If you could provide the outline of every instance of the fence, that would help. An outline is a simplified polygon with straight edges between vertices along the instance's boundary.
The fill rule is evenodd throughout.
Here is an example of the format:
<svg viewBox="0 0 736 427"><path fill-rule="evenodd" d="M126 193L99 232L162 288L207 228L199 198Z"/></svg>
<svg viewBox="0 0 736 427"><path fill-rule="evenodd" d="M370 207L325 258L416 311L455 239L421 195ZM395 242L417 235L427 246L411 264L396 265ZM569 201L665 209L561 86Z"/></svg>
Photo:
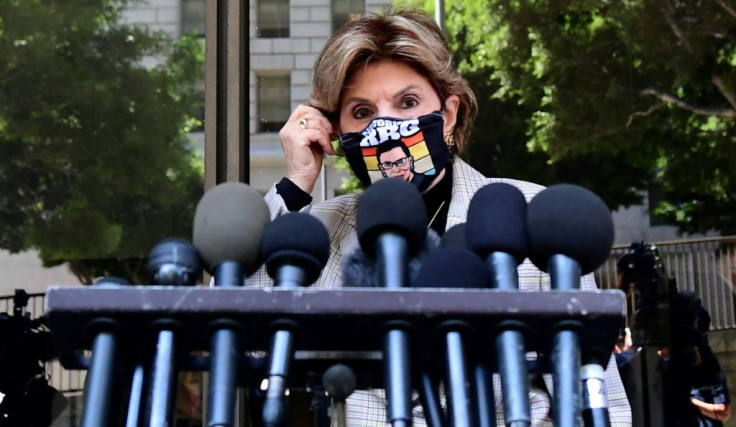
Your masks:
<svg viewBox="0 0 736 427"><path fill-rule="evenodd" d="M725 236L725 237L693 239L659 242L648 242L656 245L660 253L668 276L675 277L679 291L693 291L701 300L711 316L711 330L724 330L736 328L734 281L736 277L736 236ZM600 289L615 289L617 276L616 269L616 261L628 250L628 245L614 246L607 262L595 272L596 280Z"/></svg>
<svg viewBox="0 0 736 427"><path fill-rule="evenodd" d="M675 276L679 290L687 290L695 292L702 300L705 307L710 313L712 318L711 329L716 330L736 329L736 315L735 311L736 297L733 284L736 274L736 236L659 242L649 242L657 245L668 275ZM83 388L86 371L71 371L63 369L59 363L55 361L46 364L46 371L51 385L65 393L80 392ZM600 289L616 289L616 262L626 251L629 245L622 245L613 247L608 261L595 272L596 279ZM32 294L26 309L31 318L36 318L44 314L44 293ZM0 312L13 313L13 296L0 297Z"/></svg>

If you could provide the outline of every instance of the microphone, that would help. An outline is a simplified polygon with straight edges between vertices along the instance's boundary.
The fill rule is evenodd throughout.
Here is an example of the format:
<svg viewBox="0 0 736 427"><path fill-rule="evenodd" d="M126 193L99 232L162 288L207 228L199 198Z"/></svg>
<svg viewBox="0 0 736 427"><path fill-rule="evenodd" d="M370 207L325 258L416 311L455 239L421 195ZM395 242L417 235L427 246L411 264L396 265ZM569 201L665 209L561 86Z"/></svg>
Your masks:
<svg viewBox="0 0 736 427"><path fill-rule="evenodd" d="M173 424L174 408L178 378L176 350L178 343L176 330L179 326L166 320L157 322L156 326L158 330L155 350L152 359L150 386L145 407L145 425L158 426ZM195 286L202 273L201 259L195 247L187 239L172 238L162 240L151 250L145 267L152 276L154 285L175 286ZM143 367L138 365L135 370L128 413L128 423L138 425L140 414L140 407L143 378Z"/></svg>
<svg viewBox="0 0 736 427"><path fill-rule="evenodd" d="M355 389L357 385L357 379L353 370L349 367L343 364L335 364L326 370L323 375L323 385L326 391L332 398L331 417L330 425L333 427L348 427L345 404L346 399Z"/></svg>
<svg viewBox="0 0 736 427"><path fill-rule="evenodd" d="M276 218L264 230L261 245L261 254L265 262L267 273L274 281L274 285L287 289L293 289L315 283L328 260L330 243L328 231L319 219L306 213L287 213ZM294 333L289 329L290 321L280 321L280 329L276 331L273 337L268 380L268 387L263 408L263 422L265 426L282 426L285 416L285 407L284 398L290 362L293 355Z"/></svg>
<svg viewBox="0 0 736 427"><path fill-rule="evenodd" d="M529 204L527 214L527 226L531 252L530 259L539 269L549 273L552 289L568 291L580 290L580 277L593 271L607 259L613 242L614 228L610 210L598 196L586 189L572 184L559 184L549 187L536 195ZM581 410L580 393L580 343L577 326L568 322L561 322L553 339L551 358L552 362L554 391L552 412L555 426L570 426L577 425ZM586 381L585 387L593 386L592 382ZM605 411L607 416L607 408L595 408Z"/></svg>
<svg viewBox="0 0 736 427"><path fill-rule="evenodd" d="M377 265L377 283L382 287L389 289L397 289L408 285L408 270L407 265L409 256L418 253L425 243L427 231L427 217L423 201L417 189L410 183L398 178L387 178L379 181L368 187L358 203L357 220L357 233L361 248ZM394 427L411 426L411 394L412 390L409 363L410 357L409 336L406 325L396 322L388 322L384 343L384 369L387 404L387 421Z"/></svg>
<svg viewBox="0 0 736 427"><path fill-rule="evenodd" d="M440 245L444 247L445 246L454 246L467 247L467 243L466 234L467 223L458 223L447 230L444 234L441 239Z"/></svg>
<svg viewBox="0 0 736 427"><path fill-rule="evenodd" d="M466 238L468 247L484 259L492 279L492 287L501 290L519 290L517 266L527 257L528 249L526 226L527 204L526 199L519 189L512 185L504 183L493 183L483 187L475 193L469 205L466 226ZM508 320L498 325L500 332L496 337L495 344L502 389L505 425L522 427L531 425L529 398L528 374L525 356L525 343L522 331L527 327L520 322Z"/></svg>
<svg viewBox="0 0 736 427"><path fill-rule="evenodd" d="M475 383L476 403L477 403L478 427L495 427L496 423L495 408L495 400L493 390L492 373L487 364L483 362L482 356L477 355L472 368ZM440 244L442 247L451 246L468 247L466 235L467 223L458 223L447 230L442 237ZM426 389L425 394L429 395L432 379L424 372L421 377L422 383L422 389ZM430 425L430 427L441 426L442 422L438 421ZM427 398L422 396L423 402L428 401L434 397L431 396ZM435 416L436 420L440 420L439 416ZM425 413L430 412L425 407Z"/></svg>
<svg viewBox="0 0 736 427"><path fill-rule="evenodd" d="M193 228L193 241L201 256L206 270L214 276L214 287L228 287L241 286L245 276L253 273L260 265L259 249L263 231L270 220L270 214L267 206L260 193L246 184L235 182L225 182L214 187L205 193L196 207ZM211 339L208 426L233 426L235 417L235 398L238 374L238 356L240 349L239 324L227 319L222 319L213 325L215 330Z"/></svg>
<svg viewBox="0 0 736 427"><path fill-rule="evenodd" d="M376 263L374 259L370 257L359 247L344 256L341 267L343 287L364 287L371 288L380 287ZM407 267L408 281L410 283L414 281L421 267L421 259L427 254L443 244L444 236L441 239L437 233L431 229L427 229L427 233L423 248L417 254L410 256Z"/></svg>
<svg viewBox="0 0 736 427"><path fill-rule="evenodd" d="M152 249L147 259L146 268L152 277L154 285L171 286L195 286L197 282L201 277L203 267L200 255L194 245L187 240L182 238L169 238L161 241Z"/></svg>
<svg viewBox="0 0 736 427"><path fill-rule="evenodd" d="M456 246L445 246L440 248L426 256L423 261L422 268L412 287L455 288L486 288L490 286L491 278L483 260L467 248ZM470 328L465 322L450 320L439 326L444 332L446 355L446 369L448 404L450 425L457 427L478 425L474 412L471 396L475 390L473 378L468 367L466 351L464 346L463 337Z"/></svg>

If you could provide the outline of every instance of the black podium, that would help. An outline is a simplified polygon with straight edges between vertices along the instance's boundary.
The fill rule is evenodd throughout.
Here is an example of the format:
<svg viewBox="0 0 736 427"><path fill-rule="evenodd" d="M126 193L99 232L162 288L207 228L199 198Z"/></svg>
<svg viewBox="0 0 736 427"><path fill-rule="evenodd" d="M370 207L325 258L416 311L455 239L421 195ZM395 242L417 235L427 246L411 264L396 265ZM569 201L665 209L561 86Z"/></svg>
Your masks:
<svg viewBox="0 0 736 427"><path fill-rule="evenodd" d="M540 291L526 292L485 289L393 289L361 288L317 289L169 287L164 286L76 287L51 287L46 294L46 310L49 326L63 366L68 369L91 369L94 345L101 335L115 337L115 371L127 373L149 353L162 324L176 335L177 364L179 371L204 371L209 369L208 350L213 331L225 322L241 336L239 387L257 387L267 375L267 365L264 355L269 347L274 331L287 327L296 333L294 358L287 386L293 389L308 387L331 366L338 362L350 366L356 373L358 389L382 387L382 339L389 321L392 329L400 325L410 333L413 354L425 357L436 350L442 325L450 321L463 323L476 347L493 349L496 333L510 321L522 327L528 351L537 352L539 357L532 369L545 370L552 337L558 324L575 325L580 334L581 357L585 364L591 361L605 365L610 357L626 312L625 297L621 291Z"/></svg>

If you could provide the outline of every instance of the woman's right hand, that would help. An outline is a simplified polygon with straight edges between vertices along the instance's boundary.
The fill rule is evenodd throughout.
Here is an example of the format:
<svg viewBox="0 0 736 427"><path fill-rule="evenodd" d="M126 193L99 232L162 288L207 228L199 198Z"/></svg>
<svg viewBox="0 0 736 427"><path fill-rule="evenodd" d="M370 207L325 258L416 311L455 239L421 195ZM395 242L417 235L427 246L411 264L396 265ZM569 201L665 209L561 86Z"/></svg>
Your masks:
<svg viewBox="0 0 736 427"><path fill-rule="evenodd" d="M305 192L311 193L321 169L324 154L333 155L335 154L331 144L332 126L328 119L316 108L305 105L299 105L292 113L285 125L280 130L279 135L286 158L289 179Z"/></svg>

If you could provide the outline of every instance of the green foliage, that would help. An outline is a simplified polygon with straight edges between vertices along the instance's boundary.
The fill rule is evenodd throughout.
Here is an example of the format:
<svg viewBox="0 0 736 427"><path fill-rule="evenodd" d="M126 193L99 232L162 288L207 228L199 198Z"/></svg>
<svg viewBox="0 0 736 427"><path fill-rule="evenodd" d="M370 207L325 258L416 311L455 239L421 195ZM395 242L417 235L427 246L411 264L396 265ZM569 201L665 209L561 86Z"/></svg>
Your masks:
<svg viewBox="0 0 736 427"><path fill-rule="evenodd" d="M335 157L335 166L336 170L346 172L348 173L348 177L342 178L341 183L340 190L343 194L347 194L359 192L363 191L363 186L358 179L354 174L347 161L345 157Z"/></svg>
<svg viewBox="0 0 736 427"><path fill-rule="evenodd" d="M466 156L470 162L486 173L529 179L545 184L563 181L581 184L601 195L611 208L638 203L640 192L656 182L663 186L666 198L659 211L686 232L702 232L713 228L728 234L736 231L736 169L730 164L736 145L736 11L727 1L698 2L666 0L542 0L531 2L511 0L446 0L447 31L460 71L471 81L482 109Z"/></svg>
<svg viewBox="0 0 736 427"><path fill-rule="evenodd" d="M185 132L198 123L193 118L201 103L195 84L202 74L203 52L198 42L189 36L173 42L169 35L152 32L145 28L120 23L119 14L125 2L109 0L0 0L0 248L15 252L36 248L46 266L65 264L86 284L103 275L118 275L140 284L145 278L141 260L161 238L175 236L190 237L194 207L203 190L201 163Z"/></svg>

